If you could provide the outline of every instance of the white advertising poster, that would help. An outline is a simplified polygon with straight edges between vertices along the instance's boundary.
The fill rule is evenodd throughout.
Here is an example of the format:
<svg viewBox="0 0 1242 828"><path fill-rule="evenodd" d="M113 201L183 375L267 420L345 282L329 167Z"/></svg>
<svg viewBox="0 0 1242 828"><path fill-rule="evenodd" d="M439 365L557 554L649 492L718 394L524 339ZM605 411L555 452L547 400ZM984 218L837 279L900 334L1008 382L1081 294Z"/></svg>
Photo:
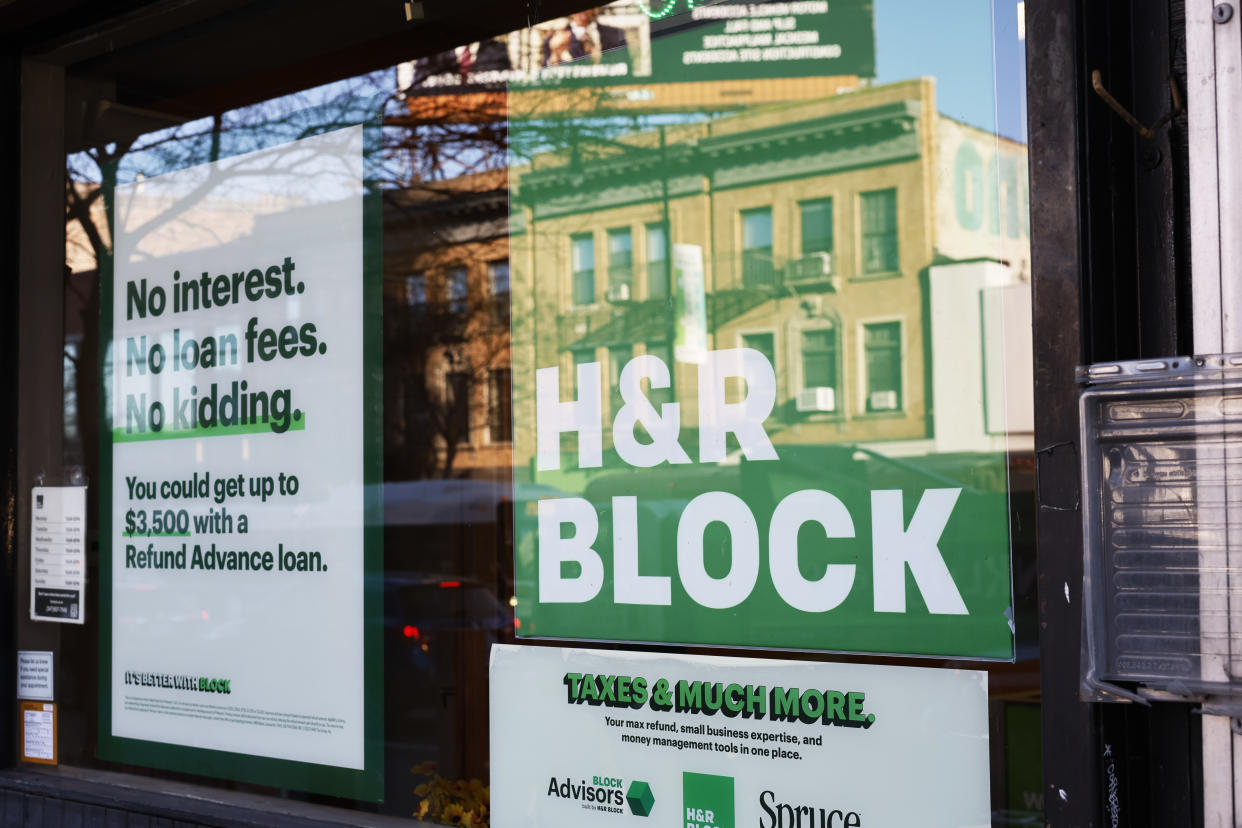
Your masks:
<svg viewBox="0 0 1242 828"><path fill-rule="evenodd" d="M109 544L110 697L101 702L112 754L130 761L269 780L271 784L360 795L357 787L317 768L375 772L367 763L367 648L365 640L367 381L364 322L369 287L364 264L364 126L355 126L122 185L115 190L116 249L111 294L111 344L108 374L111 498L106 532ZM152 754L139 741L217 752ZM237 756L304 763L296 774L289 765L238 765Z"/></svg>
<svg viewBox="0 0 1242 828"><path fill-rule="evenodd" d="M973 671L494 645L490 670L493 827L562 825L668 828L785 828L833 826L837 828L960 828L990 825L986 673Z"/></svg>
<svg viewBox="0 0 1242 828"><path fill-rule="evenodd" d="M31 557L31 620L83 624L85 619L85 568L86 500L84 487L38 487L32 488Z"/></svg>

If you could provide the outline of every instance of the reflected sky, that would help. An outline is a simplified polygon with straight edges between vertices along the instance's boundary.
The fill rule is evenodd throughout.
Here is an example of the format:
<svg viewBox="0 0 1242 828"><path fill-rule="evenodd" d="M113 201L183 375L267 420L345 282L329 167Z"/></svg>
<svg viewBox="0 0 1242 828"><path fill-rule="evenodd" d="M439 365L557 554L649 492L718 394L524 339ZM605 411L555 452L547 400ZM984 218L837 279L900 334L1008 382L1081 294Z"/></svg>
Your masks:
<svg viewBox="0 0 1242 828"><path fill-rule="evenodd" d="M908 0L876 0L877 83L888 83L920 76L936 77L939 111L953 118L988 130L995 126L1000 135L1025 142L1026 136L1024 43L1018 39L1018 12L1016 0L969 0L965 2L927 3Z"/></svg>

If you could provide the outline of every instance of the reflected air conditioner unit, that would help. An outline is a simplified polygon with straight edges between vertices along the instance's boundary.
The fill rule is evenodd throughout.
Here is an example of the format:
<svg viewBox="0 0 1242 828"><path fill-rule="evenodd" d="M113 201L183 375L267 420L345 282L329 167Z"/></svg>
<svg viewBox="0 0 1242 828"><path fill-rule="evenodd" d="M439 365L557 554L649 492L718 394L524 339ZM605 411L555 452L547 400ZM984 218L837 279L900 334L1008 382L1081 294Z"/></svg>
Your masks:
<svg viewBox="0 0 1242 828"><path fill-rule="evenodd" d="M797 412L832 412L836 411L835 398L835 389L831 387L808 387L798 391L795 401Z"/></svg>
<svg viewBox="0 0 1242 828"><path fill-rule="evenodd" d="M884 391L873 391L869 396L869 409L873 411L886 411L897 410L898 406L898 399L896 390L888 390Z"/></svg>
<svg viewBox="0 0 1242 828"><path fill-rule="evenodd" d="M788 281L793 284L802 283L808 283L829 282L831 290L835 291L839 289L839 278L833 276L831 253L820 252L807 255L790 263Z"/></svg>
<svg viewBox="0 0 1242 828"><path fill-rule="evenodd" d="M631 302L631 284L623 282L610 286L606 293L606 300L611 303L617 304Z"/></svg>

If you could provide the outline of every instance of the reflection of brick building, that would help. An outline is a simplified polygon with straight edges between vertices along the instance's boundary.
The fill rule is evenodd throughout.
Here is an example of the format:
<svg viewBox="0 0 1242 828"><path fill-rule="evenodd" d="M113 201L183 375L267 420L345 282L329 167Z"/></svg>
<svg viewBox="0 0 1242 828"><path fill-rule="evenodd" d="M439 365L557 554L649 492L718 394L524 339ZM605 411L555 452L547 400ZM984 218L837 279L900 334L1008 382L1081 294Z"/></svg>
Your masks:
<svg viewBox="0 0 1242 828"><path fill-rule="evenodd" d="M923 79L862 90L815 101L758 108L716 120L666 125L663 130L586 138L515 173L514 256L518 320L535 319L535 329L518 333L515 361L523 371L560 364L564 398L573 395L570 367L577 362L600 361L606 386L614 388L621 365L643 351L669 358L672 307L665 219L672 243L698 245L703 254L709 348L751 347L764 353L777 370L777 407L770 421L773 442L883 444L885 454L1004 450L1004 423L998 414L1006 368L995 356L1002 342L1029 345L1029 292L1021 277L1030 255L1025 208L1026 148L936 113L934 81ZM695 423L694 366L678 364L675 379L684 423ZM1009 393L1011 431L1029 433L1029 398ZM973 357L969 384L944 384L962 353ZM520 422L534 422L533 401L518 396ZM942 320L931 313L947 301L960 312ZM956 431L952 447L935 445L939 431ZM604 418L609 421L618 401L604 394Z"/></svg>
<svg viewBox="0 0 1242 828"><path fill-rule="evenodd" d="M509 360L507 182L503 171L433 183L424 189L386 192L384 206L384 260L385 354L386 475L391 479L460 476L507 480L511 451Z"/></svg>
<svg viewBox="0 0 1242 828"><path fill-rule="evenodd" d="M385 560L389 573L389 612L402 618L400 637L387 639L389 763L402 774L416 762L433 757L447 776L485 776L488 756L488 722L471 712L487 708L487 653L492 642L512 639L512 622L505 602L512 593L511 555L505 530L511 466L507 178L503 170L428 183L417 189L386 190L383 202Z"/></svg>

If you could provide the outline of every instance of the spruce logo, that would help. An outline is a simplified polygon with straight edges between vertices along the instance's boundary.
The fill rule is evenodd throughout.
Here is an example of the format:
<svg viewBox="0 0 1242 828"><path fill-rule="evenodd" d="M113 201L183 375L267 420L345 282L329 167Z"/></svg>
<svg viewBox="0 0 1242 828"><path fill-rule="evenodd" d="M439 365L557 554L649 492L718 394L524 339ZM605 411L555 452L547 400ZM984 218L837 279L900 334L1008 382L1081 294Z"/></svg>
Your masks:
<svg viewBox="0 0 1242 828"><path fill-rule="evenodd" d="M734 779L730 777L688 772L683 772L683 805L685 812L685 828L735 828L734 815Z"/></svg>

